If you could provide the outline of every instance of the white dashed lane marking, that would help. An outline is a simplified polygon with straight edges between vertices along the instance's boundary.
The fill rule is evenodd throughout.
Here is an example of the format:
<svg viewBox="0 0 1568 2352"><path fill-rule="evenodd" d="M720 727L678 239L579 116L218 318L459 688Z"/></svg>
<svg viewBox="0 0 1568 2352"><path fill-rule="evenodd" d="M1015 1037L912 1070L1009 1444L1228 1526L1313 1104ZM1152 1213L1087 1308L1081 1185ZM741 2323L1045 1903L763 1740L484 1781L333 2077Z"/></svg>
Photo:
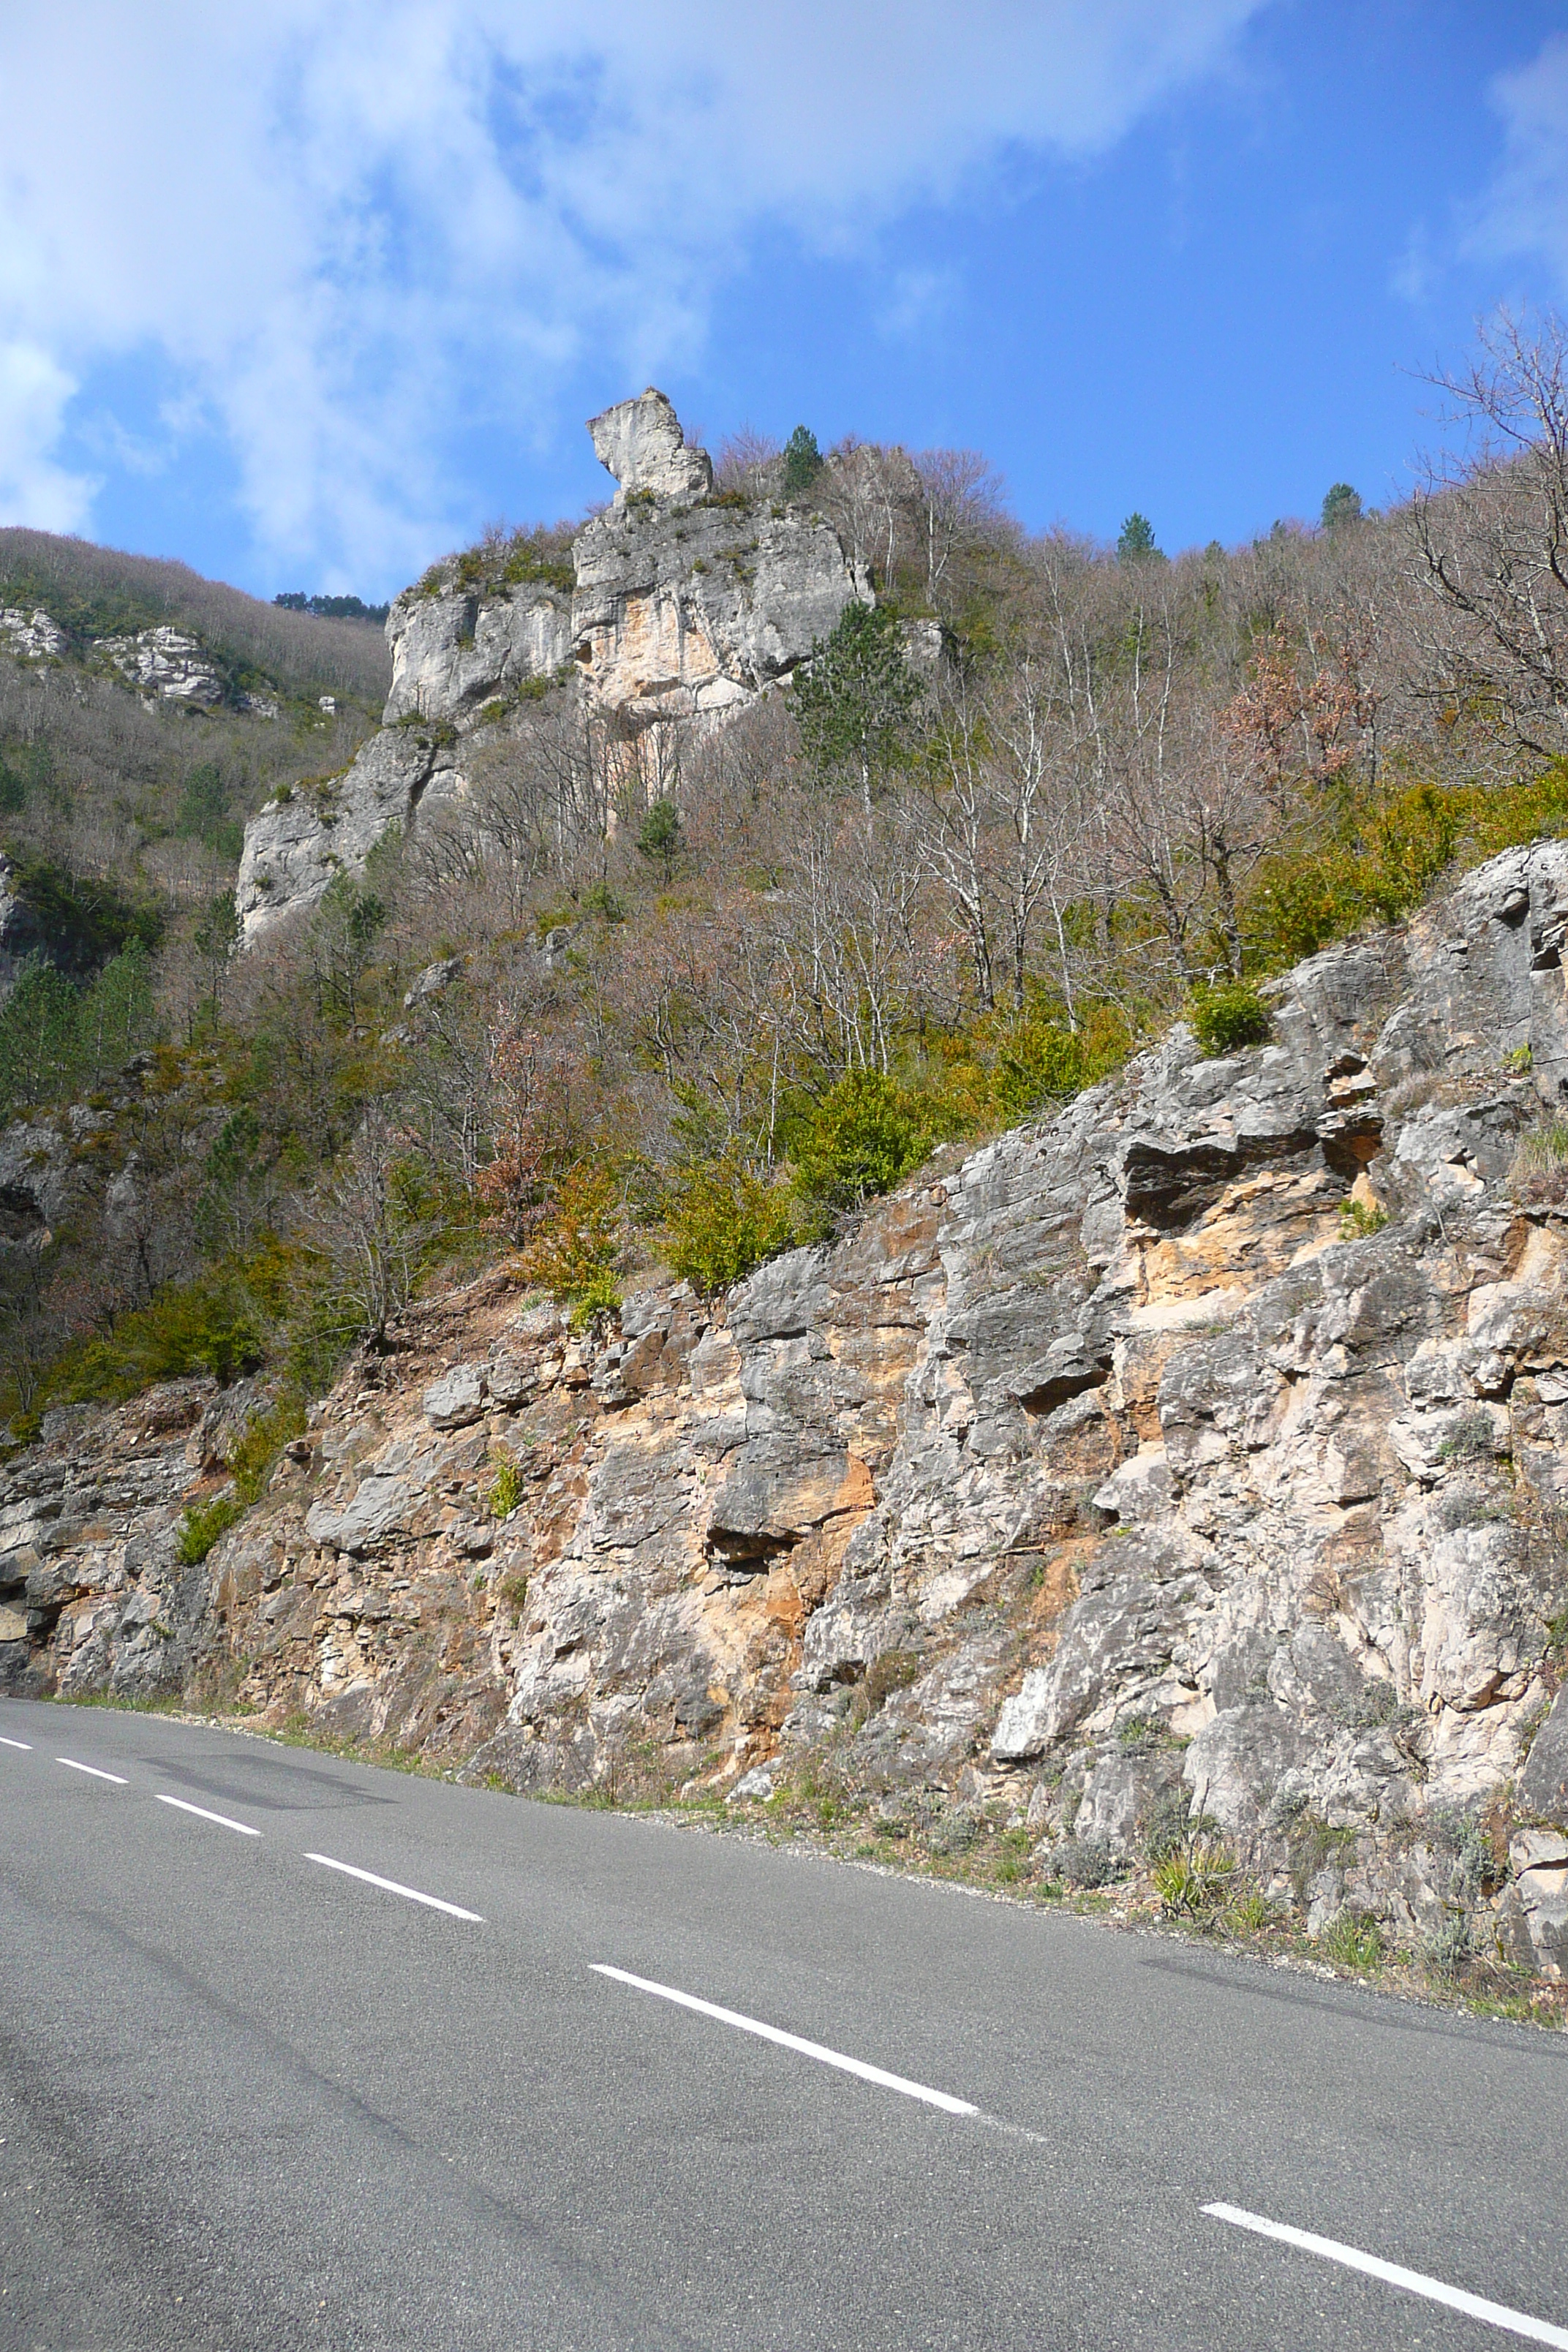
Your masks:
<svg viewBox="0 0 1568 2352"><path fill-rule="evenodd" d="M126 1778L59 1755L55 1760L67 1768L121 1787L130 1785Z"/></svg>
<svg viewBox="0 0 1568 2352"><path fill-rule="evenodd" d="M258 1837L262 1833L254 1827L168 1794L158 1792L156 1801L207 1822L222 1826L247 1836Z"/></svg>
<svg viewBox="0 0 1568 2352"><path fill-rule="evenodd" d="M976 2116L980 2112L974 2105L920 2084L678 1990L604 1964L591 1964L597 1974L694 2011L887 2089L894 2091L957 2116Z"/></svg>
<svg viewBox="0 0 1568 2352"><path fill-rule="evenodd" d="M1331 2240L1283 2224L1224 2203L1210 2203L1200 2209L1207 2215L1372 2276L1397 2288L1456 2310L1503 2331L1568 2352L1568 2330Z"/></svg>
<svg viewBox="0 0 1568 2352"><path fill-rule="evenodd" d="M482 1916L442 1899L321 1853L310 1853L303 1858L378 1888L464 1921L484 1924Z"/></svg>
<svg viewBox="0 0 1568 2352"><path fill-rule="evenodd" d="M32 1752L31 1744L8 1738L4 1736L0 1736L0 1745L25 1752Z"/></svg>

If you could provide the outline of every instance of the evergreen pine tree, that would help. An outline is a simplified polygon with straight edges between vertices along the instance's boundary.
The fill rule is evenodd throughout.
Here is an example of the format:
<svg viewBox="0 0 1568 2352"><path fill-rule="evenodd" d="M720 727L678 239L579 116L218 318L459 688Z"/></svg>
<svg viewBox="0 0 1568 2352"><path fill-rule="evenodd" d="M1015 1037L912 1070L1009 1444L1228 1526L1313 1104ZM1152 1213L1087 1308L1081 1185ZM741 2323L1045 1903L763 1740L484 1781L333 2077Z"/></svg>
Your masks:
<svg viewBox="0 0 1568 2352"><path fill-rule="evenodd" d="M785 499L800 498L808 491L824 463L815 435L805 425L798 425L790 436L784 452L783 488Z"/></svg>
<svg viewBox="0 0 1568 2352"><path fill-rule="evenodd" d="M1141 511L1134 510L1125 520L1119 537L1116 549L1118 561L1123 563L1135 562L1150 560L1159 554L1152 524Z"/></svg>

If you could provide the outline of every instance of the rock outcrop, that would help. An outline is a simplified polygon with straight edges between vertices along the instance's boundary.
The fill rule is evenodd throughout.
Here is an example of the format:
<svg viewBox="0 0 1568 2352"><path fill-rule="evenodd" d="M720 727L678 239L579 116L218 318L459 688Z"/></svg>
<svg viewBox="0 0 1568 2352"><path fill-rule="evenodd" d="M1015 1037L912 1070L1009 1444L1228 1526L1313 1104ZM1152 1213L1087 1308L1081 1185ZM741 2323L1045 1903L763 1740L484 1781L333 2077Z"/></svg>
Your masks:
<svg viewBox="0 0 1568 2352"><path fill-rule="evenodd" d="M1568 1967L1568 1200L1511 1176L1520 1137L1568 1094L1568 843L1499 856L1403 929L1327 950L1275 987L1270 1044L1205 1061L1184 1029L1068 1107L963 1157L952 1147L837 1244L782 1256L711 1307L668 1286L630 1298L615 1325L582 1337L496 1276L412 1318L394 1356L355 1366L282 1463L265 1502L212 1552L202 1593L171 1564L175 1502L215 1490L215 1397L168 1391L15 1458L0 1488L11 1675L22 1685L141 1687L200 1671L260 1709L423 1747L521 1790L703 1784L755 1795L807 1763L890 1811L1002 1801L1051 1866L1113 1869L1172 1822L1206 1820L1316 1933L1348 1908L1405 1938L1489 1945L1547 1972Z"/></svg>
<svg viewBox="0 0 1568 2352"><path fill-rule="evenodd" d="M588 428L597 457L618 482L614 505L620 511L632 497L681 503L706 497L712 490L712 467L704 450L688 447L673 406L665 394L651 386L640 396L614 405L589 421Z"/></svg>
<svg viewBox="0 0 1568 2352"><path fill-rule="evenodd" d="M224 677L195 636L172 625L163 625L131 635L97 639L95 650L110 661L126 681L146 698L166 700L196 709L216 709L227 698Z"/></svg>
<svg viewBox="0 0 1568 2352"><path fill-rule="evenodd" d="M322 799L268 804L248 824L236 898L249 943L318 900L337 871L360 872L369 848L395 821L406 832L467 800L473 740L497 741L514 714L519 692L554 682L583 697L628 735L657 722L720 720L789 675L854 598L872 599L866 574L848 562L835 530L810 508L713 491L707 454L688 447L668 399L652 389L590 421L595 450L618 484L611 507L583 528L573 545L570 583L549 565L465 562L440 565L395 601L385 625L394 673L383 726L405 738L374 737Z"/></svg>
<svg viewBox="0 0 1568 2352"><path fill-rule="evenodd" d="M47 661L62 659L68 650L69 639L47 611L36 608L29 613L16 608L0 608L0 636L8 651L23 660Z"/></svg>

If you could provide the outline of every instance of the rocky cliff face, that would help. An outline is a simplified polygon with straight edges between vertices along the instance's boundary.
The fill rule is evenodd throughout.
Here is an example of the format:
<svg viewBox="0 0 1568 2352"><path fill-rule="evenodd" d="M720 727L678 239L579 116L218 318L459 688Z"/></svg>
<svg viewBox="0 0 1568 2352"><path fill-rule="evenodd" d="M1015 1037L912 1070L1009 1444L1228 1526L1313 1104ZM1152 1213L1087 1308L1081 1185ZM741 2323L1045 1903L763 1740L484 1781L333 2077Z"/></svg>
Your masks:
<svg viewBox="0 0 1568 2352"><path fill-rule="evenodd" d="M872 593L828 524L805 508L712 494L707 455L687 447L669 401L652 389L590 421L595 450L618 484L612 505L580 532L572 549L574 588L546 578L468 577L461 563L437 570L395 602L385 625L395 674L380 734L324 793L268 805L248 825L236 901L250 942L321 897L338 870L355 871L392 822L407 831L467 797L470 745L503 725L519 690L532 682L564 682L631 733L657 720L715 719L747 705L829 634L847 602Z"/></svg>
<svg viewBox="0 0 1568 2352"><path fill-rule="evenodd" d="M1568 1207L1515 1197L1516 1142L1568 1088L1568 844L1502 856L1404 929L1324 952L1276 988L1273 1043L1227 1060L1202 1060L1184 1029L1055 1117L937 1160L837 1245L781 1257L710 1308L679 1287L630 1298L616 1327L580 1339L497 1276L414 1317L394 1356L353 1369L281 1465L267 1499L194 1573L174 1564L177 1506L215 1486L222 1429L245 1402L182 1387L48 1440L10 1464L0 1491L0 1656L23 1685L142 1690L200 1673L264 1710L425 1748L523 1790L704 1784L755 1798L806 1763L891 1812L1004 1803L1055 1869L1112 1869L1173 1817L1205 1816L1317 1933L1347 1906L1405 1937L1477 1937L1550 1972L1568 1965L1568 1696L1557 1696L1568 1607ZM499 1462L516 1464L517 1508L495 1516Z"/></svg>

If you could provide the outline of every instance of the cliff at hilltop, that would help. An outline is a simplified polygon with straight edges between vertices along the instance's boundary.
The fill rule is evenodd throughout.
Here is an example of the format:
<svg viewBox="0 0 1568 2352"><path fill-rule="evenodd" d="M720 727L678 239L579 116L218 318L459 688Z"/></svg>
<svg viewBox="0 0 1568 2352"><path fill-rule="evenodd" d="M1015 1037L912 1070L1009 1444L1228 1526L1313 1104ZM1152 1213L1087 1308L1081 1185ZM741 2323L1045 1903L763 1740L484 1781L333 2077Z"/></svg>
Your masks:
<svg viewBox="0 0 1568 2352"><path fill-rule="evenodd" d="M392 824L413 833L469 796L473 750L507 719L521 692L565 683L626 740L661 721L717 719L742 708L795 667L856 596L872 601L864 570L848 562L833 527L807 507L714 493L706 453L688 448L669 401L652 389L590 421L595 450L618 484L612 505L577 533L566 566L530 562L441 564L394 602L385 627L394 671L382 727L344 773L321 791L269 803L248 824L236 896L247 942L318 900L338 871L357 872Z"/></svg>
<svg viewBox="0 0 1568 2352"><path fill-rule="evenodd" d="M710 1308L681 1286L650 1289L585 1339L496 1275L408 1318L391 1356L357 1360L281 1462L264 1502L193 1570L174 1560L181 1505L213 1491L247 1396L184 1382L110 1414L59 1413L5 1472L0 1521L0 1656L13 1687L138 1694L187 1685L343 1734L386 1737L524 1791L715 1787L744 1803L806 1769L882 1815L961 1824L992 1804L1028 1829L1038 1868L1094 1878L1145 1854L1160 1823L1206 1816L1265 1886L1319 1933L1346 1909L1404 1938L1491 1947L1550 1973L1568 1963L1568 1700L1556 1695L1568 1593L1561 1467L1568 1428L1568 1208L1515 1195L1516 1148L1568 1085L1568 845L1549 841L1495 858L1405 927L1327 950L1274 986L1272 1043L1205 1061L1184 1027L1109 1084L964 1157L951 1149L837 1244L781 1256ZM517 1509L494 1516L496 1463L517 1463Z"/></svg>

